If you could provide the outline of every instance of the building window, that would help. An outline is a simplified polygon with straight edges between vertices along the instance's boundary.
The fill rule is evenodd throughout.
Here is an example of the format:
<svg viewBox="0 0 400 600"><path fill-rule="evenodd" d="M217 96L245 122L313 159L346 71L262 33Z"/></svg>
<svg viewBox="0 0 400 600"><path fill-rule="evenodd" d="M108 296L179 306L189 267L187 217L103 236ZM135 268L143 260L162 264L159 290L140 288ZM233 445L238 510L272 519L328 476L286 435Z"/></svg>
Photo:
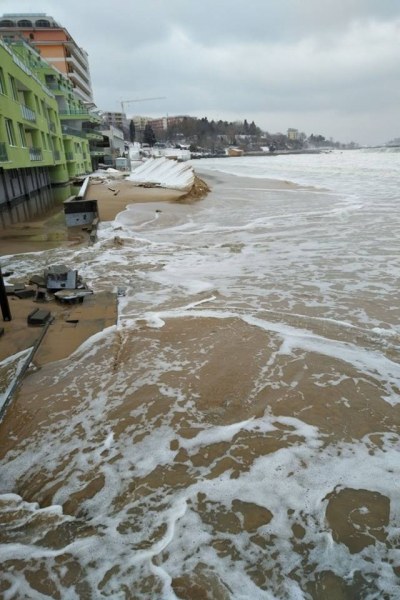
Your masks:
<svg viewBox="0 0 400 600"><path fill-rule="evenodd" d="M15 79L13 76L9 75L9 78L11 86L13 98L16 100L18 100L18 95L16 83Z"/></svg>
<svg viewBox="0 0 400 600"><path fill-rule="evenodd" d="M29 20L22 19L24 20L18 20L18 26L21 27L32 27L32 22Z"/></svg>
<svg viewBox="0 0 400 600"><path fill-rule="evenodd" d="M0 21L0 27L14 27L15 25L15 23L13 21L9 20L4 20Z"/></svg>
<svg viewBox="0 0 400 600"><path fill-rule="evenodd" d="M27 147L25 132L23 125L24 124L18 123L19 130L21 142L21 144L23 147Z"/></svg>
<svg viewBox="0 0 400 600"><path fill-rule="evenodd" d="M41 132L42 142L43 148L46 149L47 149L46 140L45 136L43 132Z"/></svg>
<svg viewBox="0 0 400 600"><path fill-rule="evenodd" d="M0 93L6 95L6 90L4 76L3 70L0 66Z"/></svg>
<svg viewBox="0 0 400 600"><path fill-rule="evenodd" d="M5 121L6 130L8 139L9 145L14 146L16 146L16 143L14 129L13 125L12 120L6 118Z"/></svg>
<svg viewBox="0 0 400 600"><path fill-rule="evenodd" d="M41 19L36 21L36 27L50 27L50 22L47 20Z"/></svg>

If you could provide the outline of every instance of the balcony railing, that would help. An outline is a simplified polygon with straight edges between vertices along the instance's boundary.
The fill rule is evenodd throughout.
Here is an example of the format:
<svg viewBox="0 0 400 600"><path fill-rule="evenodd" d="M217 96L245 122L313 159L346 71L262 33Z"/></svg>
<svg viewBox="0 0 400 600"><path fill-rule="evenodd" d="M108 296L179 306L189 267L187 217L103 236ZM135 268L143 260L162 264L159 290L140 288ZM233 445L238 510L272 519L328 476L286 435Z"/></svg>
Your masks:
<svg viewBox="0 0 400 600"><path fill-rule="evenodd" d="M78 136L76 137L86 138L86 134L83 131L75 129L65 125L62 125L62 133L65 135Z"/></svg>
<svg viewBox="0 0 400 600"><path fill-rule="evenodd" d="M50 121L48 121L48 125L51 132L56 132L56 127L54 123Z"/></svg>
<svg viewBox="0 0 400 600"><path fill-rule="evenodd" d="M73 152L67 152L65 153L66 159L69 163L70 162L74 160L74 156Z"/></svg>
<svg viewBox="0 0 400 600"><path fill-rule="evenodd" d="M61 159L61 153L58 151L53 151L53 157L55 161L60 161Z"/></svg>
<svg viewBox="0 0 400 600"><path fill-rule="evenodd" d="M42 151L41 148L34 147L30 147L29 150L30 161L42 161L43 159Z"/></svg>
<svg viewBox="0 0 400 600"><path fill-rule="evenodd" d="M85 133L88 139L92 139L101 140L103 139L103 134L100 132L93 129L87 128L83 128L83 130Z"/></svg>
<svg viewBox="0 0 400 600"><path fill-rule="evenodd" d="M63 116L78 116L82 115L85 116L89 116L90 114L89 110L83 109L68 109L66 110L61 110L60 109L59 114Z"/></svg>
<svg viewBox="0 0 400 600"><path fill-rule="evenodd" d="M0 142L0 162L6 162L8 161L8 157L6 145L4 142Z"/></svg>
<svg viewBox="0 0 400 600"><path fill-rule="evenodd" d="M32 110L30 109L26 106L22 104L21 105L20 104L21 108L22 117L26 120L32 122L36 122L36 113Z"/></svg>
<svg viewBox="0 0 400 600"><path fill-rule="evenodd" d="M90 156L95 157L100 156L104 156L105 153L104 150L90 150Z"/></svg>
<svg viewBox="0 0 400 600"><path fill-rule="evenodd" d="M77 72L81 79L85 82L88 87L90 87L90 83L88 77L88 66L87 64L83 66L77 59L75 56L67 56L66 59L68 64L73 65L73 71L71 72Z"/></svg>
<svg viewBox="0 0 400 600"><path fill-rule="evenodd" d="M59 114L62 119L71 118L75 118L83 121L87 121L95 123L101 123L101 117L97 113L88 111L87 109L82 108L80 109L69 109L59 110Z"/></svg>
<svg viewBox="0 0 400 600"><path fill-rule="evenodd" d="M63 95L66 93L70 92L70 87L68 87L68 85L62 83L56 82L50 82L46 83L46 85L49 90L51 90L54 95L54 96L58 96Z"/></svg>

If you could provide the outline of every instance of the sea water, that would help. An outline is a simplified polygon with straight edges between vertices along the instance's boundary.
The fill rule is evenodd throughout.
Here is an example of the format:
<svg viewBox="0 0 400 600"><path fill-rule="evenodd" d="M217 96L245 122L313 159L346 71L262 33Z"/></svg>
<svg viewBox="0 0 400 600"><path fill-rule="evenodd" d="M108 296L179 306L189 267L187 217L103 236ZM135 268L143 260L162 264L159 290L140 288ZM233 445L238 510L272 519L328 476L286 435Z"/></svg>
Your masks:
<svg viewBox="0 0 400 600"><path fill-rule="evenodd" d="M400 513L399 359L400 153L386 150L360 150L322 154L208 159L192 163L213 189L205 199L191 204L131 204L113 223L102 223L97 244L85 249L60 249L5 258L5 262L22 276L60 262L74 265L95 291L124 288L119 300L117 324L88 340L69 358L31 372L1 426L2 444L0 471L0 593L2 598L274 599L399 598L400 561L399 538Z"/></svg>

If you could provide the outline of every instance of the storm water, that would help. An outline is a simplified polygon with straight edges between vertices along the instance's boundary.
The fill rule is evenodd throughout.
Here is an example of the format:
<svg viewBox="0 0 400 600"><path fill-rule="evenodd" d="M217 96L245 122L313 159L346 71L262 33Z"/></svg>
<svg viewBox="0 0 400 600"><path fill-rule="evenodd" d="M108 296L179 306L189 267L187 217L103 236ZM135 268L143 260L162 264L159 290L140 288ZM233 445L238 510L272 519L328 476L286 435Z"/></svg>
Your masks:
<svg viewBox="0 0 400 600"><path fill-rule="evenodd" d="M205 199L189 204L135 204L100 229L98 243L86 249L60 249L9 257L2 262L22 275L60 262L76 266L94 291L120 288L118 324L89 339L71 357L30 372L1 425L0 486L1 598L226 599L392 599L400 597L400 499L399 360L400 152L379 150L359 150L321 154L195 160L194 169L207 180L213 190Z"/></svg>

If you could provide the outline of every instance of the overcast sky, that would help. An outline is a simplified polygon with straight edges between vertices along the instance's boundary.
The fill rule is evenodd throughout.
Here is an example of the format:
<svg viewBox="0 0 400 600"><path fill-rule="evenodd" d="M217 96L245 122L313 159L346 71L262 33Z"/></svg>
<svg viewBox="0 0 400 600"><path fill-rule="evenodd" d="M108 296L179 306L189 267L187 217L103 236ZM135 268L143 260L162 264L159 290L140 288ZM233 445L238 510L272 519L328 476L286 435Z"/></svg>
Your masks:
<svg viewBox="0 0 400 600"><path fill-rule="evenodd" d="M150 116L187 115L227 120L247 120L272 133L285 132L290 127L345 142L353 140L363 144L378 144L400 136L400 0L199 0L124 0L0 0L0 12L43 12L54 17L89 54L90 65L95 102L101 110L119 111L121 100L165 96L162 100L143 101L127 105L128 115L139 114Z"/></svg>

